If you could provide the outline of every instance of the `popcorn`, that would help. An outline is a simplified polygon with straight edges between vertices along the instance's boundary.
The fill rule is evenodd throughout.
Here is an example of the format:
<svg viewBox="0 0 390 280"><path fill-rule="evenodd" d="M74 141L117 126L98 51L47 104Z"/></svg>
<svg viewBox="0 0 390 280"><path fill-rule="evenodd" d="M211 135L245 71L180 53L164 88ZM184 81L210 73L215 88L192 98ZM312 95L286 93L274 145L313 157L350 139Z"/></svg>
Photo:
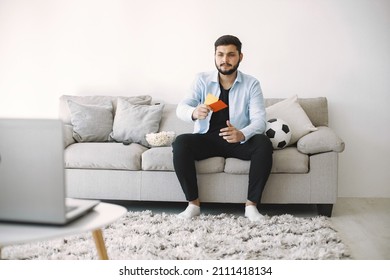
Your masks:
<svg viewBox="0 0 390 280"><path fill-rule="evenodd" d="M170 146L174 140L175 138L175 132L171 131L162 131L158 133L150 133L145 135L146 140L149 144L149 145L158 147L159 146Z"/></svg>

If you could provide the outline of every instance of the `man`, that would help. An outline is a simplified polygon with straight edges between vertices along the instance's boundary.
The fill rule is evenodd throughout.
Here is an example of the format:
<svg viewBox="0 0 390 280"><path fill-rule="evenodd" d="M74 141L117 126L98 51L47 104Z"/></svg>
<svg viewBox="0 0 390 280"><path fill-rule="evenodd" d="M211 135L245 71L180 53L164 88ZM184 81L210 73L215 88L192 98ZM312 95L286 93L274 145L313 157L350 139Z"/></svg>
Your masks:
<svg viewBox="0 0 390 280"><path fill-rule="evenodd" d="M187 199L189 203L185 211L179 214L179 217L190 219L200 214L200 204L196 174L195 161L217 156L228 158L232 157L244 160L251 160L249 178L248 193L245 210L245 217L252 221L259 221L264 217L257 211L257 205L260 201L263 190L270 173L272 165L272 145L269 139L263 134L266 127L266 115L262 93L259 82L254 78L237 70L243 58L241 51L241 42L236 36L226 35L219 38L215 43L215 63L217 71L201 73L197 76L188 97L178 104L177 111L177 116L184 121L194 122L194 134L180 134L173 143L173 161L176 174ZM206 97L210 93L228 105L228 107L214 113L210 106L204 104Z"/></svg>

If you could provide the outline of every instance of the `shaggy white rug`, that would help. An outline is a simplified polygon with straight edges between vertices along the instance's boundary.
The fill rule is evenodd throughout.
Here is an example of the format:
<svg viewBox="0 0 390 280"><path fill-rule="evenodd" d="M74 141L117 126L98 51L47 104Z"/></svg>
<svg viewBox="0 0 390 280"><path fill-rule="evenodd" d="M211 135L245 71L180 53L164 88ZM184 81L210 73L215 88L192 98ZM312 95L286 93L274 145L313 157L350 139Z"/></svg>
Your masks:
<svg viewBox="0 0 390 280"><path fill-rule="evenodd" d="M252 223L245 218L227 214L213 215L202 215L190 221L180 219L173 214L155 214L150 211L130 212L115 223L105 228L103 233L110 259L123 260L135 259L140 260L158 260L162 259L175 260L243 259L241 260L258 259L274 260L279 259L346 259L350 257L347 248L331 225L330 219L325 217L302 218L289 215L284 215L268 217L261 223ZM2 249L2 258L8 259L98 259L94 243L90 233L47 241L6 247Z"/></svg>

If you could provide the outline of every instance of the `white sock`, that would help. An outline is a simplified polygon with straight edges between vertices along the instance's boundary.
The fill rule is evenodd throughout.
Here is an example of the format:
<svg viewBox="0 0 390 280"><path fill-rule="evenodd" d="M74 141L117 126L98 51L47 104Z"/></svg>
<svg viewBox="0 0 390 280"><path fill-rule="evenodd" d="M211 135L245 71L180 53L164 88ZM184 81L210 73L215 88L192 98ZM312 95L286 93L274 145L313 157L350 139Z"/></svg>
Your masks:
<svg viewBox="0 0 390 280"><path fill-rule="evenodd" d="M257 207L254 205L249 205L245 207L245 217L247 217L250 221L255 222L260 221L264 219L264 216L259 213Z"/></svg>
<svg viewBox="0 0 390 280"><path fill-rule="evenodd" d="M192 204L189 204L185 210L179 214L177 215L181 218L188 219L194 218L193 217L201 215L200 214L200 207L196 205Z"/></svg>

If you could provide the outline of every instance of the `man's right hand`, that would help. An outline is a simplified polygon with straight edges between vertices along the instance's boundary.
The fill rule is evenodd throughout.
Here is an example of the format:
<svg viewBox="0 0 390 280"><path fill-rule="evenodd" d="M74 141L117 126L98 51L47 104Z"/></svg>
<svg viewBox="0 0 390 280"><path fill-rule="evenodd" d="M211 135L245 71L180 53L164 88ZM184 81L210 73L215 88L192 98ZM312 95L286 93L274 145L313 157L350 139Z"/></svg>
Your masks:
<svg viewBox="0 0 390 280"><path fill-rule="evenodd" d="M192 114L192 119L195 120L202 120L206 118L211 109L210 106L203 104L199 104L195 109Z"/></svg>

